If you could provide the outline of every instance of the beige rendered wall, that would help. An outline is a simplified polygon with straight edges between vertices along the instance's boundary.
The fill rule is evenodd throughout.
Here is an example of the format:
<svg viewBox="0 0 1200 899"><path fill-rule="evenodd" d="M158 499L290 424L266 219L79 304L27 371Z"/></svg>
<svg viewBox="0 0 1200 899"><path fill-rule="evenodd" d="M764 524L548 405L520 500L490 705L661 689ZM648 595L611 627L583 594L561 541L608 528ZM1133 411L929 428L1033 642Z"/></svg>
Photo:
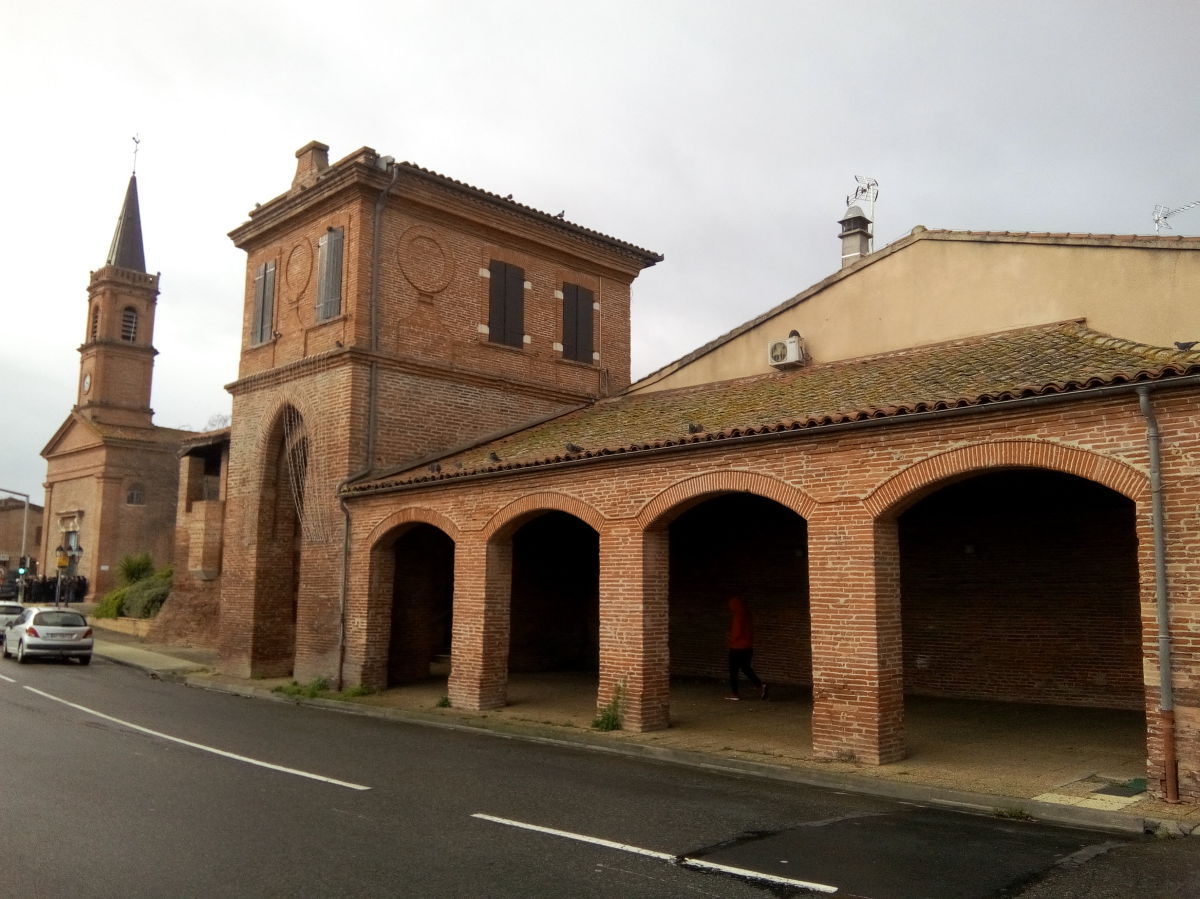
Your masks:
<svg viewBox="0 0 1200 899"><path fill-rule="evenodd" d="M1071 319L1084 319L1093 330L1160 347L1200 338L1200 247L1185 249L1155 247L1038 243L926 238L866 260L806 298L677 369L648 377L636 390L660 390L771 372L766 356L768 342L786 337L793 329L803 336L813 361L826 362L878 354L921 345Z"/></svg>

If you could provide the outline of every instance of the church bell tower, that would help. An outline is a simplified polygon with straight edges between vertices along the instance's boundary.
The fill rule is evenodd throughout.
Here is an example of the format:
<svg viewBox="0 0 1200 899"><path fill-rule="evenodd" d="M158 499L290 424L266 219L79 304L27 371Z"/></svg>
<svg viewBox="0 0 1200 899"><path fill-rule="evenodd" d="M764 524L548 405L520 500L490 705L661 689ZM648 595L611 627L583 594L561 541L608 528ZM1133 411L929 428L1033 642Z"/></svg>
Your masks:
<svg viewBox="0 0 1200 899"><path fill-rule="evenodd" d="M150 406L153 361L157 351L151 346L159 276L146 273L136 179L135 173L130 180L105 266L91 273L88 289L88 309L85 338L79 349L81 360L76 408L79 413L98 424L140 427L152 427L152 413Z"/></svg>

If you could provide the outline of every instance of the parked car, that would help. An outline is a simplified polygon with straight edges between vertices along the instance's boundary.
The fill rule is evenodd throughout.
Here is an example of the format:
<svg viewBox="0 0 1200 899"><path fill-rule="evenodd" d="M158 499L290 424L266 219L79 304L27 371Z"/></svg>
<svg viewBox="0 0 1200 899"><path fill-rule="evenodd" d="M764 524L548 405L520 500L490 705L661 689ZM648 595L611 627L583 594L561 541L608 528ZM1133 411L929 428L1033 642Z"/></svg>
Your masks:
<svg viewBox="0 0 1200 899"><path fill-rule="evenodd" d="M19 617L24 610L23 606L14 602L0 602L0 643L3 643L4 632L4 628L18 617Z"/></svg>
<svg viewBox="0 0 1200 899"><path fill-rule="evenodd" d="M83 615L73 610L49 607L30 607L23 609L20 615L5 626L2 655L6 658L16 656L18 662L24 663L37 656L75 658L83 665L90 664L93 647L93 632Z"/></svg>

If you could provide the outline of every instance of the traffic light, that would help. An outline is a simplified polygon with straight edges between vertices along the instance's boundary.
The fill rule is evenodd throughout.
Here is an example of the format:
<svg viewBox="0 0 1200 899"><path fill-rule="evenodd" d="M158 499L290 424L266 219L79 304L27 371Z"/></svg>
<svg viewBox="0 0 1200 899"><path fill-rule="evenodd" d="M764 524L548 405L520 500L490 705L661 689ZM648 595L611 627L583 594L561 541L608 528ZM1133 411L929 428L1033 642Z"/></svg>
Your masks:
<svg viewBox="0 0 1200 899"><path fill-rule="evenodd" d="M19 559L18 572L19 575L24 576L26 573L28 561L27 557L23 556Z"/></svg>

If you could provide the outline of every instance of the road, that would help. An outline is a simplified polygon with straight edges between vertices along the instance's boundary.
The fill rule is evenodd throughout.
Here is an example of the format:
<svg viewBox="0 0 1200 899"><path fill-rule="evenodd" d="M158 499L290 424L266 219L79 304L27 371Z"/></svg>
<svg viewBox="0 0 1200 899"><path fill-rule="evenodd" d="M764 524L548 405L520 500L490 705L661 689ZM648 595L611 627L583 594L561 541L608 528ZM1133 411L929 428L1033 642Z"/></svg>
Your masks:
<svg viewBox="0 0 1200 899"><path fill-rule="evenodd" d="M753 897L823 894L886 898L1016 895L1020 885L1046 876L1070 879L1102 858L1140 849L1131 838L926 808L885 800L465 731L414 725L215 693L165 682L97 658L93 666L0 663L0 745L4 768L1 890L10 896L224 896Z"/></svg>

